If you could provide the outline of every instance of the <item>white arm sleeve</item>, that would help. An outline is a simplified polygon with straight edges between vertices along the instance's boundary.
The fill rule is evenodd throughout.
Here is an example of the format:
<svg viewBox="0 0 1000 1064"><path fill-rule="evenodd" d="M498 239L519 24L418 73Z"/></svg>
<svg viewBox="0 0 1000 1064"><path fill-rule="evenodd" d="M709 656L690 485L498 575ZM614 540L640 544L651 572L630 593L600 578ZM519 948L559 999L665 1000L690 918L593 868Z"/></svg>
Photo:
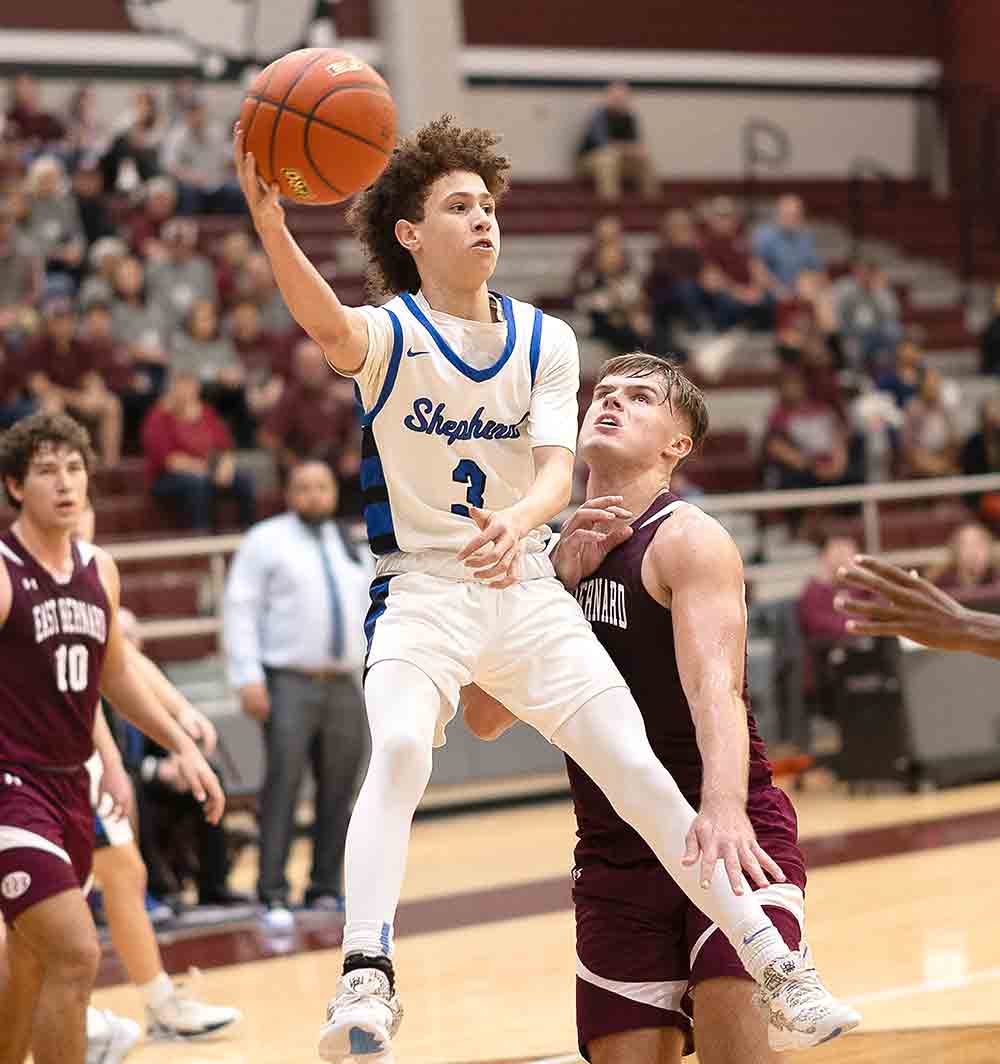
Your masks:
<svg viewBox="0 0 1000 1064"><path fill-rule="evenodd" d="M561 320L546 315L543 322L540 356L530 403L528 430L532 447L561 446L575 454L578 428L579 355L576 337L570 326Z"/></svg>
<svg viewBox="0 0 1000 1064"><path fill-rule="evenodd" d="M380 307L368 306L355 308L365 315L368 335L368 351L364 362L358 372L352 375L359 388L365 410L369 412L376 403L387 372L394 341L394 333L389 313Z"/></svg>

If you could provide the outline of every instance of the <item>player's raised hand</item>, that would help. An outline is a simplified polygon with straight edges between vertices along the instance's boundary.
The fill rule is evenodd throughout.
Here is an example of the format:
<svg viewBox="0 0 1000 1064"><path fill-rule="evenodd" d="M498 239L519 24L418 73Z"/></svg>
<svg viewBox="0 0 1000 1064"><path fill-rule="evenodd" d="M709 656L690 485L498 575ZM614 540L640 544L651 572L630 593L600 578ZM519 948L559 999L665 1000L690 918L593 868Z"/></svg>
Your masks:
<svg viewBox="0 0 1000 1064"><path fill-rule="evenodd" d="M848 589L862 591L863 595L853 595L845 590L835 596L835 609L848 616L847 629L850 634L876 636L899 635L924 645L949 650L964 649L966 633L963 620L968 612L961 604L912 570L906 570L871 557L859 556L849 565L841 567L837 574L837 583Z"/></svg>
<svg viewBox="0 0 1000 1064"><path fill-rule="evenodd" d="M688 832L682 864L692 866L701 860L700 882L703 889L709 887L718 861L723 861L733 892L742 896L745 887L744 870L757 887L766 887L769 882L768 875L775 881L784 882L786 877L779 866L760 846L743 804L729 801L716 804L704 803Z"/></svg>
<svg viewBox="0 0 1000 1064"><path fill-rule="evenodd" d="M253 155L245 151L243 132L238 123L234 128L234 165L241 189L246 200L256 229L260 233L268 229L281 229L285 223L285 213L280 201L280 190L277 184L267 185L259 175Z"/></svg>
<svg viewBox="0 0 1000 1064"><path fill-rule="evenodd" d="M176 764L180 777L195 799L202 804L205 817L211 824L217 824L221 819L225 806L225 798L218 778L196 746L190 742L184 750L176 755Z"/></svg>
<svg viewBox="0 0 1000 1064"><path fill-rule="evenodd" d="M607 555L631 536L633 530L628 522L634 515L622 505L622 496L603 496L586 500L562 528L559 542L553 552L552 558L558 578L568 590L574 590L581 581L596 571Z"/></svg>
<svg viewBox="0 0 1000 1064"><path fill-rule="evenodd" d="M480 530L456 556L474 571L475 578L494 587L503 588L517 582L522 538L524 533L511 513L506 510L492 511L469 506L469 514Z"/></svg>

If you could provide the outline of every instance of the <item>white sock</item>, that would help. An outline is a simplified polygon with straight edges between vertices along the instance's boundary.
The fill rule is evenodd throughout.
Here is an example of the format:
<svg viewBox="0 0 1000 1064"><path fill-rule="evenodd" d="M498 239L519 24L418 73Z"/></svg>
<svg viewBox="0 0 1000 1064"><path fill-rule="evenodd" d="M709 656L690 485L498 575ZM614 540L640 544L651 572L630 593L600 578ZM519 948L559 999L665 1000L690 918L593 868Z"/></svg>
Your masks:
<svg viewBox="0 0 1000 1064"><path fill-rule="evenodd" d="M790 952L744 879L742 896L734 894L722 861L717 864L708 889L700 885L700 863L688 867L681 863L688 831L696 815L672 777L651 751L641 715L627 688L614 688L593 698L556 731L552 742L575 760L603 791L619 815L639 833L690 900L725 932L751 976L758 982L766 965Z"/></svg>
<svg viewBox="0 0 1000 1064"><path fill-rule="evenodd" d="M344 953L361 952L374 956L392 957L393 923L404 877L412 818L430 777L434 730L440 710L440 694L427 675L416 667L402 661L384 661L372 666L365 683L365 696L372 738L372 752L367 775L357 798L347 834L345 857L345 906Z"/></svg>
<svg viewBox="0 0 1000 1064"><path fill-rule="evenodd" d="M155 978L144 984L136 985L143 996L145 1004L151 1009L156 1010L163 1006L175 993L174 987L170 977L162 970Z"/></svg>
<svg viewBox="0 0 1000 1064"><path fill-rule="evenodd" d="M92 1006L88 1006L86 1014L86 1033L88 1041L94 1041L107 1035L108 1031L108 1023L101 1011Z"/></svg>

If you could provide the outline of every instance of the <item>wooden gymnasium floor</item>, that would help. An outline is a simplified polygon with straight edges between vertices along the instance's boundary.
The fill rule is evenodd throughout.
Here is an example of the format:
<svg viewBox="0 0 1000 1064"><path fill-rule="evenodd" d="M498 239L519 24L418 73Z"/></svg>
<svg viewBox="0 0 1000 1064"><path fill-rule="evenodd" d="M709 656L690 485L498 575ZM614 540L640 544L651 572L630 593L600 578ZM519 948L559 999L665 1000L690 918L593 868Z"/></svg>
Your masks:
<svg viewBox="0 0 1000 1064"><path fill-rule="evenodd" d="M863 1030L801 1058L821 1064L927 1064L945 1061L979 1064L1000 1062L1000 783L928 794L850 798L833 789L795 795L810 865L807 935L828 984L863 1009ZM397 964L407 1015L397 1042L398 1064L463 1064L467 1062L574 1062L574 947L568 888L573 830L570 803L558 799L545 804L417 821L398 927ZM167 946L168 968L181 971L193 962L204 966L200 991L209 1000L240 1005L247 1018L229 1039L186 1046L163 1044L140 1047L130 1059L140 1064L285 1064L313 1061L316 1031L339 970L339 926L331 921L288 939L267 939L255 924L235 933ZM141 1019L138 997L132 987L117 985L98 990L95 1002ZM234 873L234 884L245 889L253 885L252 857L246 858ZM294 862L295 880L302 882L308 856L299 843Z"/></svg>

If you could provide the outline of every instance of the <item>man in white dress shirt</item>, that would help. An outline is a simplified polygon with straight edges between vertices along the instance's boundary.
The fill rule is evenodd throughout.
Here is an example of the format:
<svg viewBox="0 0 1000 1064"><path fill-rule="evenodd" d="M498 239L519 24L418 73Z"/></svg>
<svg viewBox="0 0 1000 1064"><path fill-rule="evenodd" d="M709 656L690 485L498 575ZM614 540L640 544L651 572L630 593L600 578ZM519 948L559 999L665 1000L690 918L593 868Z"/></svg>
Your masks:
<svg viewBox="0 0 1000 1064"><path fill-rule="evenodd" d="M337 504L337 484L325 462L308 460L292 468L287 486L287 512L254 525L241 543L229 573L224 607L224 639L230 679L239 694L243 712L262 724L266 750L266 775L259 801L260 850L259 897L280 918L289 905L286 866L293 834L296 801L307 763L311 766L316 785L312 870L304 901L309 908L333 911L341 907L344 844L355 788L367 744L367 725L359 684L365 649L364 624L371 570L333 519Z"/></svg>

